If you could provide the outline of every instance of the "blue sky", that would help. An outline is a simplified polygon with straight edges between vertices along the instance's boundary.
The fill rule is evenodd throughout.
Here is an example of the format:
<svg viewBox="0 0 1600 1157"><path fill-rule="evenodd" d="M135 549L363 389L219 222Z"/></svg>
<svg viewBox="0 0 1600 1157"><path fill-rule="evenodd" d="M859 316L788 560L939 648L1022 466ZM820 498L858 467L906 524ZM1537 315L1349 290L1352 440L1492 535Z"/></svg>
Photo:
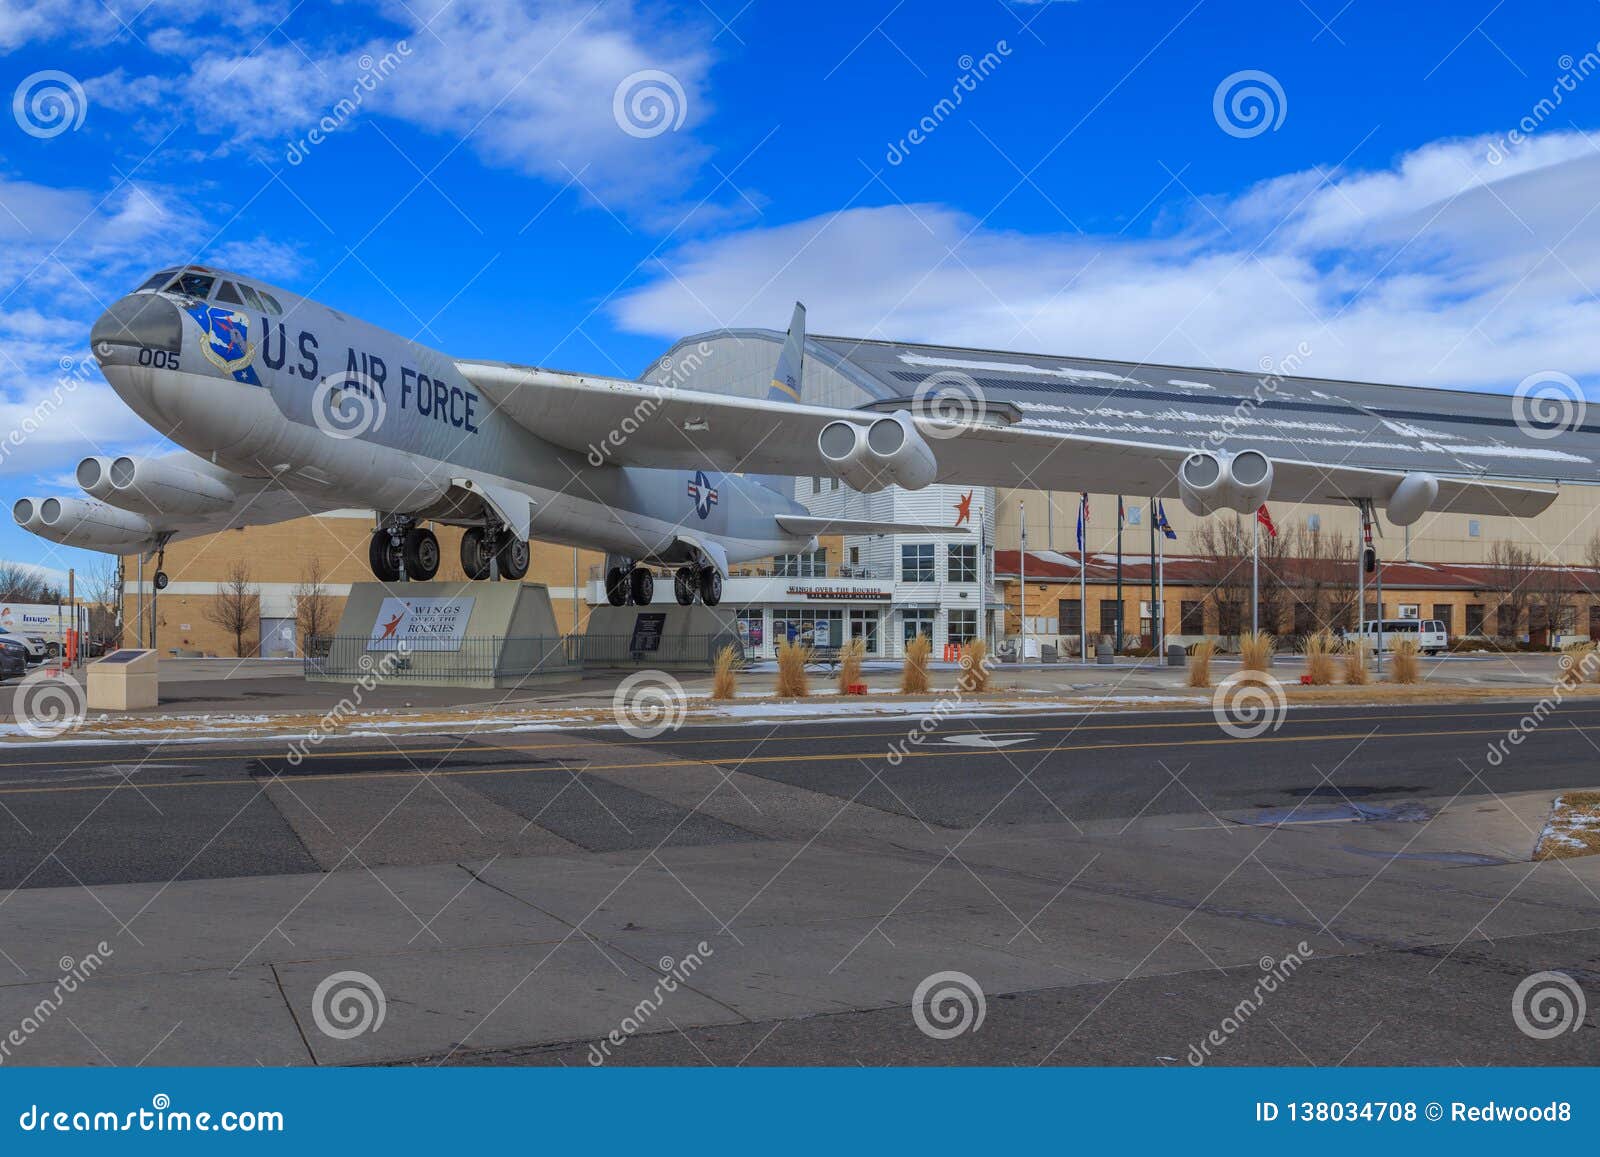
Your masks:
<svg viewBox="0 0 1600 1157"><path fill-rule="evenodd" d="M1246 369L1310 348L1303 373L1507 390L1532 373L1566 373L1589 389L1599 381L1600 138L1600 5L1322 1L1173 3L860 0L850 3L432 0L325 3L0 2L0 52L14 117L0 117L0 429L19 430L0 465L9 493L72 493L71 469L82 454L156 448L95 372L46 418L28 421L68 360L84 358L92 317L150 270L192 258L251 272L457 354L634 376L677 335L726 324L782 327L793 299L806 299L814 331ZM0 526L0 557L61 568L91 559ZM640 87L664 94L666 123L629 112ZM55 87L70 107L33 106L27 97Z"/></svg>

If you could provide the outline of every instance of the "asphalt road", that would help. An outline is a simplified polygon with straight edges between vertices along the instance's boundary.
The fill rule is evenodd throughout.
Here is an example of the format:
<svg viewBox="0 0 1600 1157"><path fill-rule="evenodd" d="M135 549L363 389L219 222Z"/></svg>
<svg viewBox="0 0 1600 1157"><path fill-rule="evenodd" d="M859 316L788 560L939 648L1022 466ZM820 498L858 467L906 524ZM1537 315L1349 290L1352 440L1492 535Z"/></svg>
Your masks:
<svg viewBox="0 0 1600 1157"><path fill-rule="evenodd" d="M684 728L643 740L614 730L372 735L320 745L293 759L284 740L0 748L0 974L0 1027L33 1006L57 961L101 937L116 948L112 972L78 997L70 1026L42 1031L20 1063L355 1063L590 1064L611 1027L637 1022L605 1063L1185 1064L1214 1027L1228 1023L1268 962L1306 953L1291 984L1229 1030L1206 1064L1600 1063L1600 866L1592 861L1528 862L1555 793L1600 785L1600 706L1573 705L1531 721L1527 705L1481 703L1435 707L1290 709L1277 728L1250 739L1227 734L1208 713L1047 714L929 721L852 719ZM311 1003L320 979L354 969L382 983L390 1011L381 1031L346 1039L319 1032ZM1554 970L1588 994L1587 1030L1540 1041L1515 1027L1510 996L1527 976ZM983 990L983 1024L947 1039L924 1032L914 1011L919 982L954 969ZM661 970L701 944L706 966L656 1012L638 1014Z"/></svg>

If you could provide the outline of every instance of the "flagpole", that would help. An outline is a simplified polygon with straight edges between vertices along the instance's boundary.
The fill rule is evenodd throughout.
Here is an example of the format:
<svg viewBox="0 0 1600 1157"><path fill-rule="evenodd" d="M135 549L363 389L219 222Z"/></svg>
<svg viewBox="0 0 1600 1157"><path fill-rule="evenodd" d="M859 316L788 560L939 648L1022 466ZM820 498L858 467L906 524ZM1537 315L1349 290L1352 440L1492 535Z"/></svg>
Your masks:
<svg viewBox="0 0 1600 1157"><path fill-rule="evenodd" d="M1116 569L1116 605L1114 651L1120 653L1123 646L1124 593L1123 584L1123 548L1122 543L1124 514L1123 497L1120 493L1117 497Z"/></svg>
<svg viewBox="0 0 1600 1157"><path fill-rule="evenodd" d="M1159 651L1165 647L1164 613L1165 609L1164 596L1164 546L1166 535L1164 504L1159 507L1163 525L1157 540L1157 612L1157 647Z"/></svg>
<svg viewBox="0 0 1600 1157"><path fill-rule="evenodd" d="M1147 500L1146 515L1149 525L1151 567L1149 576L1151 599L1151 637L1147 642L1154 650L1160 650L1156 641L1156 633L1158 629L1158 609L1156 603L1156 590L1157 578L1154 563L1154 556L1156 552L1156 542L1158 529L1156 525L1154 497Z"/></svg>
<svg viewBox="0 0 1600 1157"><path fill-rule="evenodd" d="M1080 661L1087 662L1087 619L1086 572L1087 494L1080 491L1080 504L1078 534L1078 539L1080 570Z"/></svg>
<svg viewBox="0 0 1600 1157"><path fill-rule="evenodd" d="M1252 633L1259 632L1259 550L1260 514L1259 509L1253 522L1252 575Z"/></svg>

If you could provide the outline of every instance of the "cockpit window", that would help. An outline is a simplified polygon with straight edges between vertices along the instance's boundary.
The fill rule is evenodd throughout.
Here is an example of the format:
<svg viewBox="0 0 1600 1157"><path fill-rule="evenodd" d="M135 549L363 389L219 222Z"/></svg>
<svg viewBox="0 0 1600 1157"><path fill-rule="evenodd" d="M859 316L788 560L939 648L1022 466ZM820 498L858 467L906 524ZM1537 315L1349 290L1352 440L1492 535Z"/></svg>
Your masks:
<svg viewBox="0 0 1600 1157"><path fill-rule="evenodd" d="M224 280L219 283L215 296L215 300L230 304L243 305L244 303L231 282Z"/></svg>
<svg viewBox="0 0 1600 1157"><path fill-rule="evenodd" d="M263 304L253 288L241 282L238 287L243 296L246 303L249 307L259 312L264 308Z"/></svg>
<svg viewBox="0 0 1600 1157"><path fill-rule="evenodd" d="M212 276L194 272L185 272L169 287L169 291L201 299L207 298L216 279Z"/></svg>
<svg viewBox="0 0 1600 1157"><path fill-rule="evenodd" d="M283 312L281 307L278 302L274 297L263 290L264 291L260 291L260 296L267 309L274 314L280 314Z"/></svg>
<svg viewBox="0 0 1600 1157"><path fill-rule="evenodd" d="M161 289L178 271L174 269L168 269L154 275L145 283L140 286L135 292Z"/></svg>

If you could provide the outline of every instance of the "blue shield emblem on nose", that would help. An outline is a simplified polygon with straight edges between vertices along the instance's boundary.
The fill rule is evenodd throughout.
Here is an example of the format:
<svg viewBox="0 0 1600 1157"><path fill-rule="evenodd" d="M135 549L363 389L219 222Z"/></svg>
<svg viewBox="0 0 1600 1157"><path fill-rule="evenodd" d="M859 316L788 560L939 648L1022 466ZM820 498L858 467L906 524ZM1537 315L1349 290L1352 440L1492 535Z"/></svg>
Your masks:
<svg viewBox="0 0 1600 1157"><path fill-rule="evenodd" d="M258 345L249 340L249 321L245 314L223 307L198 304L186 310L202 331L200 351L207 361L237 381L259 386L261 382L253 365Z"/></svg>

